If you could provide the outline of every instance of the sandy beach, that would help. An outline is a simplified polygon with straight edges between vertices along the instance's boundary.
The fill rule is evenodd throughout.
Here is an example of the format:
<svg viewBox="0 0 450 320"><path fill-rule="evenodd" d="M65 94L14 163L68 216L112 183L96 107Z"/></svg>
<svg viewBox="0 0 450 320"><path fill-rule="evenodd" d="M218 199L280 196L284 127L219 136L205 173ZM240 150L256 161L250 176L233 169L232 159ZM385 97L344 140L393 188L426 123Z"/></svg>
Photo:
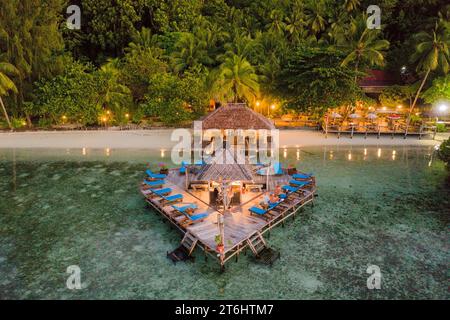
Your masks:
<svg viewBox="0 0 450 320"><path fill-rule="evenodd" d="M170 148L177 143L171 140L172 129L162 129L160 130L109 131L108 130L98 131L50 131L7 133L0 133L0 148L106 148L127 149L132 148L141 149L153 149ZM442 134L438 134L434 140L428 137L424 137L421 141L417 137L411 136L404 140L402 136L395 136L392 140L391 136L383 136L378 139L374 136L370 136L365 139L363 135L356 136L352 139L348 136L342 136L338 139L336 135L329 135L327 139L321 132L304 130L280 130L280 147L292 147L332 145L379 146L388 146L392 145L399 146L433 146L438 144L449 137L448 133Z"/></svg>

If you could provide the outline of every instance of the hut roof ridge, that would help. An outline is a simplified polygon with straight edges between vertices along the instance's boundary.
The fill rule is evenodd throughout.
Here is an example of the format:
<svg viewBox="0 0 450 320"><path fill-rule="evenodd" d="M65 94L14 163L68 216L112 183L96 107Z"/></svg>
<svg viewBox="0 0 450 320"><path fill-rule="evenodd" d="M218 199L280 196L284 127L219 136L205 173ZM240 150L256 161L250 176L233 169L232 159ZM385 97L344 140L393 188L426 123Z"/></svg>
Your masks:
<svg viewBox="0 0 450 320"><path fill-rule="evenodd" d="M270 130L275 129L274 124L269 119L249 108L243 103L237 104L228 104L222 107L220 107L202 119L202 128L205 129L263 129Z"/></svg>

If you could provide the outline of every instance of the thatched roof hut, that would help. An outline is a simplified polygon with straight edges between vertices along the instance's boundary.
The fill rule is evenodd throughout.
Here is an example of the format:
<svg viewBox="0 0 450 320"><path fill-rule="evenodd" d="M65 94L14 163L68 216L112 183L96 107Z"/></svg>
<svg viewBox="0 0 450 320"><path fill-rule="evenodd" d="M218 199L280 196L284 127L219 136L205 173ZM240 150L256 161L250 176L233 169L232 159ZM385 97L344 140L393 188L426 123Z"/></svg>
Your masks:
<svg viewBox="0 0 450 320"><path fill-rule="evenodd" d="M274 125L269 119L247 107L242 103L237 103L231 104L231 103L217 109L202 119L202 129L256 129L254 130L263 129L269 130L276 129Z"/></svg>
<svg viewBox="0 0 450 320"><path fill-rule="evenodd" d="M243 163L243 159L239 159L238 155L233 155L229 150L225 149L221 155L217 155L211 159L210 164L205 165L202 169L197 175L196 180L203 181L217 181L221 180L236 181L253 181L252 167Z"/></svg>
<svg viewBox="0 0 450 320"><path fill-rule="evenodd" d="M236 164L214 164L206 165L202 170L197 177L198 180L205 181L217 181L221 180L230 181L253 181L253 177L251 169L246 165L241 165L234 163Z"/></svg>

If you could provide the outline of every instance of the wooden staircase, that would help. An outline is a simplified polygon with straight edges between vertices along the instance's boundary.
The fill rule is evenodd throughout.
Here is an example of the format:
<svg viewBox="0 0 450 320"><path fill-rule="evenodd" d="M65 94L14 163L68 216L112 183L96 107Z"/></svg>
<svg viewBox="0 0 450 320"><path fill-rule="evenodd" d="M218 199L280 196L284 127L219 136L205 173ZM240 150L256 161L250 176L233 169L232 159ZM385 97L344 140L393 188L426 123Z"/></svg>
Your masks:
<svg viewBox="0 0 450 320"><path fill-rule="evenodd" d="M247 240L247 242L252 252L254 253L255 257L258 257L259 255L267 246L265 241L261 234L259 232L255 232L254 234L250 236Z"/></svg>
<svg viewBox="0 0 450 320"><path fill-rule="evenodd" d="M196 244L197 246L198 239L193 236L188 232L187 231L181 242L181 246L183 246L188 251L188 255L190 256L195 248Z"/></svg>
<svg viewBox="0 0 450 320"><path fill-rule="evenodd" d="M267 265L272 265L274 261L275 261L280 257L280 253L268 247L263 237L260 232L256 232L250 236L247 240L248 245L254 254L256 261L260 262Z"/></svg>
<svg viewBox="0 0 450 320"><path fill-rule="evenodd" d="M197 239L188 232L187 232L183 238L181 242L180 246L171 252L167 252L167 257L173 261L173 263L175 263L181 261L193 260L194 258L192 254L198 242L198 239Z"/></svg>

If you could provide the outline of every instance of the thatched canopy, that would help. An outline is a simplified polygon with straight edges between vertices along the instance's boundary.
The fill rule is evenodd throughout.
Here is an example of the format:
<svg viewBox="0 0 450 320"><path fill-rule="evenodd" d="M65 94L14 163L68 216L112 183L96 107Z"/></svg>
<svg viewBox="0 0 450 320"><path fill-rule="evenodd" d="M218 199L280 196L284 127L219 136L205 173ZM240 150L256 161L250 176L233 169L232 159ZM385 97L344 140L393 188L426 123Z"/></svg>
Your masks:
<svg viewBox="0 0 450 320"><path fill-rule="evenodd" d="M220 179L224 180L239 181L253 181L252 169L250 165L242 164L244 163L241 158L240 161L236 161L236 157L231 154L230 150L225 149L222 155L223 157L219 164L219 156L217 155L211 159L210 164L205 165L199 173L196 178L199 181L219 181Z"/></svg>
<svg viewBox="0 0 450 320"><path fill-rule="evenodd" d="M260 114L245 106L245 104L229 104L217 109L202 119L202 129L254 129L256 130L261 129L271 130L276 128L271 121Z"/></svg>
<svg viewBox="0 0 450 320"><path fill-rule="evenodd" d="M197 177L198 181L219 181L220 179L224 180L237 181L253 181L253 176L251 170L247 165L233 164L209 164L204 167Z"/></svg>

